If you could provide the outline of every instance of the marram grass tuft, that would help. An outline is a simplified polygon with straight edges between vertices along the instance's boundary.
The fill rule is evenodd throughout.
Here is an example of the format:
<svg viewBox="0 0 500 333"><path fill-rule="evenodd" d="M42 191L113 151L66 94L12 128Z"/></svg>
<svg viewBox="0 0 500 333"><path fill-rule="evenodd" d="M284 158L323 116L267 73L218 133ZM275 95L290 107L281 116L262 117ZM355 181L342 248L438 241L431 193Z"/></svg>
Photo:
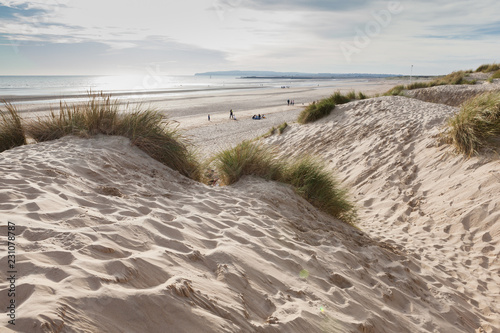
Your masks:
<svg viewBox="0 0 500 333"><path fill-rule="evenodd" d="M448 128L445 134L447 141L455 146L457 151L466 155L469 157L475 154L478 154L481 148L498 146L498 140L500 136L500 92L488 92L477 96L469 100L463 104L460 110L455 116L448 120Z"/></svg>
<svg viewBox="0 0 500 333"><path fill-rule="evenodd" d="M5 114L1 109L0 112L0 152L19 146L26 144L26 139L20 116L18 114L17 109L13 105L9 103L4 101L4 104L7 111Z"/></svg>

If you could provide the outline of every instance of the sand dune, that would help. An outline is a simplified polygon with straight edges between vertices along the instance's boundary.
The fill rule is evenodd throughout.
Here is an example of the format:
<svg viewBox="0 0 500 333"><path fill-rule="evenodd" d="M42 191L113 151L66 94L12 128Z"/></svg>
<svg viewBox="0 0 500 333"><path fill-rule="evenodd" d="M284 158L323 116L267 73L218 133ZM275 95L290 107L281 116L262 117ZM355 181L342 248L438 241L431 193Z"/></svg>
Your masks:
<svg viewBox="0 0 500 333"><path fill-rule="evenodd" d="M500 90L500 80L497 79L492 83L485 82L481 84L469 85L445 85L428 88L424 88L407 91L405 94L409 97L415 98L423 101L448 105L451 106L459 106L464 102L477 95L489 91ZM483 73L474 73L477 74L485 74Z"/></svg>
<svg viewBox="0 0 500 333"><path fill-rule="evenodd" d="M406 255L415 264L431 293L436 297L449 299L467 306L484 325L484 330L498 332L500 325L500 270L499 253L500 226L498 222L500 215L498 196L500 192L500 162L497 156L475 157L468 160L454 154L449 146L440 143L439 136L446 119L459 110L452 107L400 97L382 97L338 106L332 115L312 125L294 126L281 136L274 136L266 140L287 154L315 153L323 157L341 178L342 182L348 186L360 209L360 228L376 239L391 244ZM454 307L453 301L449 306Z"/></svg>
<svg viewBox="0 0 500 333"><path fill-rule="evenodd" d="M398 331L470 331L480 326L480 321L463 292L450 290L444 282L438 294L428 286L434 271L424 274L418 260L387 244L371 240L360 232L319 212L297 196L287 186L248 177L233 187L211 188L186 179L131 147L126 139L103 137L84 139L68 137L58 141L19 148L3 153L1 169L8 171L1 188L3 219L17 224L18 314L16 330L27 332L137 332L141 331L160 332L243 332ZM1 261L2 268L6 266L5 257Z"/></svg>
<svg viewBox="0 0 500 333"><path fill-rule="evenodd" d="M442 122L458 109L401 97L383 97L340 105L331 116L311 125L294 125L284 133L264 140L286 154L315 153L325 159L347 187L360 209L360 231L318 211L284 185L248 176L230 187L211 187L189 180L147 156L123 138L99 136L91 139L68 137L56 141L21 147L1 153L0 211L3 241L7 232L7 220L16 223L16 326L9 325L5 316L1 328L25 332L499 332L500 270L498 241L500 237L498 195L500 188L500 163L495 156L467 160L453 154L449 146L438 143ZM5 309L9 303L5 249L0 260L0 305ZM213 138L213 129L204 131L197 140ZM205 146L215 150L216 143Z"/></svg>

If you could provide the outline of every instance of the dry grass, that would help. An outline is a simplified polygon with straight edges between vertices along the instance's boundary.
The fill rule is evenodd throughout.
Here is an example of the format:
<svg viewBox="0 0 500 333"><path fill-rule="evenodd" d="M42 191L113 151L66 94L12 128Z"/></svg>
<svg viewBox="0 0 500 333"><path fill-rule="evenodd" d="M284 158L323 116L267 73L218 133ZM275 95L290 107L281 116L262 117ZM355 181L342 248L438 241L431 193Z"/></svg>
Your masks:
<svg viewBox="0 0 500 333"><path fill-rule="evenodd" d="M383 95L385 96L398 96L403 94L403 91L407 88L403 85L398 85L392 88Z"/></svg>
<svg viewBox="0 0 500 333"><path fill-rule="evenodd" d="M38 118L27 125L27 133L38 142L48 141L57 139L67 135L75 135L83 137L87 137L98 134L105 134L110 135L114 134L118 113L118 102L107 96L101 95L90 95L87 103L81 104L74 104L60 103L59 112L51 111L50 115Z"/></svg>
<svg viewBox="0 0 500 333"><path fill-rule="evenodd" d="M305 108L299 115L297 121L298 123L303 124L313 122L329 115L336 106L335 102L331 98L327 98L320 101L318 103L314 102Z"/></svg>
<svg viewBox="0 0 500 333"><path fill-rule="evenodd" d="M194 154L189 147L186 139L181 136L177 129L168 122L163 114L155 110L144 110L120 115L116 123L114 132L111 134L124 136L130 139L132 144L144 151L150 156L155 159L186 176L193 179L198 180L200 177L199 165Z"/></svg>
<svg viewBox="0 0 500 333"><path fill-rule="evenodd" d="M500 78L500 69L496 71L489 77L493 80L493 79L497 79Z"/></svg>
<svg viewBox="0 0 500 333"><path fill-rule="evenodd" d="M150 109L119 113L119 104L117 100L113 100L108 96L101 95L90 95L87 103L70 105L61 103L59 113L52 111L49 116L38 118L27 125L27 132L38 142L52 140L60 138L66 135L76 135L82 137L88 137L99 134L124 136L130 139L131 143L147 153L151 157L193 179L199 179L199 167L194 155L176 129L172 127L160 112Z"/></svg>
<svg viewBox="0 0 500 333"><path fill-rule="evenodd" d="M477 80L474 80L470 81L466 79L467 75L468 74L464 71L458 71L449 74L441 78L436 79L430 82L429 85L430 87L442 85L449 85L470 84L475 84Z"/></svg>
<svg viewBox="0 0 500 333"><path fill-rule="evenodd" d="M399 85L392 88L383 95L386 96L403 96L405 90L411 90L415 89L426 88L443 85L475 84L477 80L472 80L470 81L466 79L468 73L464 71L458 71L447 75L443 77L437 78L432 81L428 82L416 82L409 85Z"/></svg>
<svg viewBox="0 0 500 333"><path fill-rule="evenodd" d="M215 158L215 166L219 173L223 184L228 185L235 183L244 175L254 175L269 180L277 180L281 179L283 165L275 161L270 150L250 141L244 141L234 148L220 152Z"/></svg>
<svg viewBox="0 0 500 333"><path fill-rule="evenodd" d="M279 159L270 149L249 141L245 141L232 149L226 150L218 154L215 158L215 165L223 183L227 185L235 183L244 175L254 175L269 180L277 181L292 185L296 192L316 207L348 223L353 223L356 218L355 208L349 201L345 190L341 189L338 183L322 164L309 157L296 160Z"/></svg>
<svg viewBox="0 0 500 333"><path fill-rule="evenodd" d="M476 72L490 73L491 72L500 70L500 65L495 63L491 64L484 64L480 66L476 69Z"/></svg>
<svg viewBox="0 0 500 333"><path fill-rule="evenodd" d="M344 104L356 99L356 92L353 90L344 95L337 90L334 94L327 98L323 99L318 102L314 102L311 104L300 113L297 122L303 124L313 122L329 115L335 108L336 104ZM367 96L360 92L358 95L359 99L365 99Z"/></svg>
<svg viewBox="0 0 500 333"><path fill-rule="evenodd" d="M278 133L279 135L283 134L285 130L288 126L287 122L282 123L278 128L277 127Z"/></svg>
<svg viewBox="0 0 500 333"><path fill-rule="evenodd" d="M7 111L5 114L1 109L0 112L0 152L19 146L26 144L26 139L21 119L16 108L11 104L4 101L4 104Z"/></svg>
<svg viewBox="0 0 500 333"><path fill-rule="evenodd" d="M356 218L356 214L354 206L348 199L346 190L341 188L337 180L332 176L331 172L326 171L324 165L310 157L305 157L287 165L284 177L284 182L293 186L295 191L314 206L327 213L348 223L353 223Z"/></svg>
<svg viewBox="0 0 500 333"><path fill-rule="evenodd" d="M498 145L498 141L494 141L500 137L500 92L488 92L475 97L463 104L459 112L452 118L448 122L448 128L445 135L449 143L453 144L458 152L462 153L470 157L475 154L478 154L481 149L486 147Z"/></svg>

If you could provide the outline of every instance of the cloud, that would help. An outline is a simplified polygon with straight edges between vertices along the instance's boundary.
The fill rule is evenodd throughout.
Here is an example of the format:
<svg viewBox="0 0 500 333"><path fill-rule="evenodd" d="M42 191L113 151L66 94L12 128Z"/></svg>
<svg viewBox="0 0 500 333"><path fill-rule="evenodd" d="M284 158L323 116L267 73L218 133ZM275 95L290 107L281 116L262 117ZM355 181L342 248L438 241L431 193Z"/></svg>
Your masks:
<svg viewBox="0 0 500 333"><path fill-rule="evenodd" d="M424 38L458 40L474 40L489 39L500 36L500 21L484 24L482 24L438 25L429 28L433 31L438 31L435 33L418 35L415 37Z"/></svg>
<svg viewBox="0 0 500 333"><path fill-rule="evenodd" d="M0 38L4 53L9 51L7 44L19 49L19 57L29 55L33 63L40 63L42 58L47 68L57 69L57 59L64 57L74 58L73 63L88 63L87 59L93 59L93 68L108 69L116 65L129 68L144 66L144 62L164 63L168 70L179 72L182 67L188 72L248 67L290 71L299 70L314 72L327 71L346 64L338 46L342 43L353 43L365 40L364 35L369 35L369 40L353 58L348 70L353 71L368 64L372 66L402 63L417 55L424 61L436 63L457 53L470 55L499 54L499 46L492 41L500 35L500 22L497 17L500 7L496 0L485 0L474 2L467 0L417 0L412 2L371 0L209 0L191 0L187 2L172 2L160 0L148 0L146 4L133 0L0 0ZM387 12L391 3L398 3L404 8L379 25L374 13ZM43 52L37 61L36 50ZM440 40L449 40L446 48ZM60 64L73 68L64 60ZM201 69L188 69L199 65Z"/></svg>
<svg viewBox="0 0 500 333"><path fill-rule="evenodd" d="M32 17L42 15L46 13L45 9L28 8L27 4L23 4L15 6L8 6L0 4L0 19L5 20L16 20L22 17Z"/></svg>
<svg viewBox="0 0 500 333"><path fill-rule="evenodd" d="M34 41L26 41L9 44L5 37L0 35L0 55L4 59L11 59L0 63L0 71L6 73L12 70L11 65L14 58L22 69L26 68L31 71L23 74L84 74L89 75L130 73L135 74L145 73L150 66L161 64L160 68L162 73L169 74L179 74L197 71L206 71L215 67L227 65L226 54L222 52L205 49L168 40L160 36L150 36L143 40L134 40L126 41L118 40L105 42L85 41L77 43L70 41L64 43L60 42L65 36L52 35L40 36L46 42ZM117 47L110 47L114 43L118 43Z"/></svg>
<svg viewBox="0 0 500 333"><path fill-rule="evenodd" d="M276 1L272 0L216 0L215 4L221 8L233 8L244 7L259 10L268 10L293 11L301 10L302 11L345 11L365 7L374 1L366 0L352 0L348 1L342 0L280 0Z"/></svg>

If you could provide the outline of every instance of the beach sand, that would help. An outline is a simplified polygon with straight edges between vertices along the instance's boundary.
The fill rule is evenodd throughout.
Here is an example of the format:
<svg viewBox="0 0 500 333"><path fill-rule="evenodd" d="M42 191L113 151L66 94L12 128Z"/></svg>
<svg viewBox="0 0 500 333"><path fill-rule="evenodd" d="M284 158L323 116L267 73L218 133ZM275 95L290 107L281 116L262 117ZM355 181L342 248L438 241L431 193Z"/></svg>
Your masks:
<svg viewBox="0 0 500 333"><path fill-rule="evenodd" d="M211 187L189 180L147 156L123 138L98 136L90 139L67 137L55 141L20 147L1 153L0 213L2 242L7 234L9 221L15 224L16 267L15 297L8 296L6 246L0 258L0 306L5 309L12 298L16 303L16 327L8 324L6 315L0 325L4 331L33 332L500 332L500 306L499 217L500 163L496 155L464 159L438 139L444 123L458 108L401 97L381 97L339 105L331 116L309 125L292 124L302 105L286 106L284 96L276 92L280 105L264 105L240 101L234 96L217 97L221 106L211 110L212 121L208 122L205 111L171 116L205 155L268 131L273 122L289 121L290 127L281 135L274 135L262 140L287 156L313 153L324 161L347 189L359 209L358 230L321 212L295 194L289 186L248 176L230 187ZM250 115L266 112L266 120L250 120ZM245 95L242 100L261 100L257 92ZM238 120L229 120L229 107L234 109Z"/></svg>

